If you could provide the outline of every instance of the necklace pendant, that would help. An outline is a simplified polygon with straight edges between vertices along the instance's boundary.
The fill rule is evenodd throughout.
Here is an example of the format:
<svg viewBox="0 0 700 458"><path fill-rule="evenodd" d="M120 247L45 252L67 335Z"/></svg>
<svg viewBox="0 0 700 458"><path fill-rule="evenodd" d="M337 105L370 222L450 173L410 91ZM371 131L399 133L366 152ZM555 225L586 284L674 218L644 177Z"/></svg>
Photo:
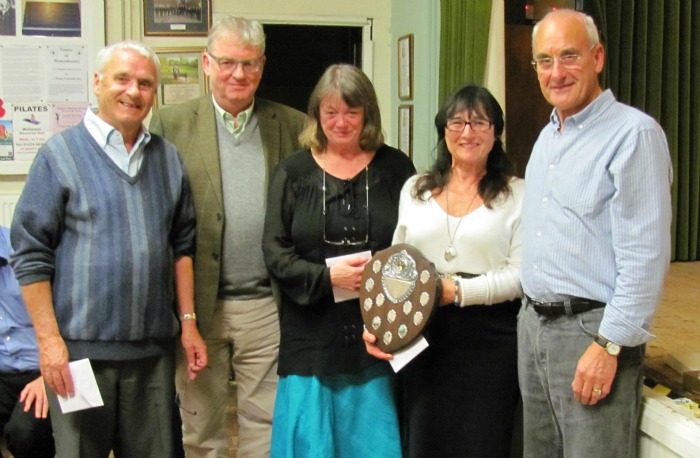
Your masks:
<svg viewBox="0 0 700 458"><path fill-rule="evenodd" d="M445 251L444 256L445 260L449 262L450 261L454 259L457 255L457 251L453 245L450 245Z"/></svg>

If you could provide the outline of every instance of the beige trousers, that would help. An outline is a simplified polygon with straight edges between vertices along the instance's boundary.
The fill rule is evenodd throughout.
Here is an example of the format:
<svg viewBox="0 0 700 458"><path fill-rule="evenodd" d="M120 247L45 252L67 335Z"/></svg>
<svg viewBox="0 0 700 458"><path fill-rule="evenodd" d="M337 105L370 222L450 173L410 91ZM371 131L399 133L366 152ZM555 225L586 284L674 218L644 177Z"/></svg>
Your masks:
<svg viewBox="0 0 700 458"><path fill-rule="evenodd" d="M277 365L280 338L277 306L272 296L260 299L239 301L219 301L212 321L212 329L205 337L208 355L208 366L192 381L187 381L186 362L181 350L178 359L176 381L183 427L183 440L186 457L229 458L233 432L228 428L226 416L230 374L235 373L238 408L238 458L268 457L270 453L271 426L278 378Z"/></svg>

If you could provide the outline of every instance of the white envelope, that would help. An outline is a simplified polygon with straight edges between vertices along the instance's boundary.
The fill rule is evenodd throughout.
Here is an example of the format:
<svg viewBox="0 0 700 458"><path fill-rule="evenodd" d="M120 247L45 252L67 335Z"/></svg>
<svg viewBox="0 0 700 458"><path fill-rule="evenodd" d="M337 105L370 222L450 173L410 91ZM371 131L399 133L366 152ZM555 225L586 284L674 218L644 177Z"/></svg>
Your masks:
<svg viewBox="0 0 700 458"><path fill-rule="evenodd" d="M58 398L62 413L67 413L92 408L99 407L104 405L92 368L88 359L74 361L69 363L69 367L73 380L75 392L74 396L70 397L66 397L58 396Z"/></svg>
<svg viewBox="0 0 700 458"><path fill-rule="evenodd" d="M359 296L359 291L351 291L343 288L333 287L334 301L336 303L358 298ZM326 264L328 268L346 259L360 257L365 258L370 261L372 257L371 249L363 252L340 256L326 259Z"/></svg>
<svg viewBox="0 0 700 458"><path fill-rule="evenodd" d="M396 373L428 347L429 345L426 339L422 335L413 342L407 346L393 354L393 358L389 361L394 371Z"/></svg>

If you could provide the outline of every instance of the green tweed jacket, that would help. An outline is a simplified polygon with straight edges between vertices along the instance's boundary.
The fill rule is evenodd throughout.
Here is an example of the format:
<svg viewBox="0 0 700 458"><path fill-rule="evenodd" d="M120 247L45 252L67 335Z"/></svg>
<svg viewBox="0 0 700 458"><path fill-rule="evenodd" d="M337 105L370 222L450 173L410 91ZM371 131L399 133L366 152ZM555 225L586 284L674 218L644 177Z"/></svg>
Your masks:
<svg viewBox="0 0 700 458"><path fill-rule="evenodd" d="M216 127L215 111L211 95L207 95L178 105L161 109L154 113L150 123L149 131L162 136L174 143L182 155L191 184L197 218L195 268L195 305L200 333L206 337L211 325L211 320L216 303L222 256L222 240L225 221L221 172ZM290 107L263 99L255 98L254 112L257 117L265 156L268 181L276 164L299 149L298 136L302 129L306 118L304 114Z"/></svg>

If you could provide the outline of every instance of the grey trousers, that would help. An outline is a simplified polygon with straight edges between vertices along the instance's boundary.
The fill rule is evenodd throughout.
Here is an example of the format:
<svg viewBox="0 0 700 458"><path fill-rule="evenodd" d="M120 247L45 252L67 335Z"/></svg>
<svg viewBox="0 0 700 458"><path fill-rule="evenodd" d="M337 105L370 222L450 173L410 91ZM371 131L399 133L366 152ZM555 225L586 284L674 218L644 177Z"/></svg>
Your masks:
<svg viewBox="0 0 700 458"><path fill-rule="evenodd" d="M174 394L174 350L166 355L134 360L112 361L90 361L105 406L65 414L61 412L57 396L47 387L51 417L56 443L56 456L63 458L84 457L97 458L108 457L112 449L116 458L160 458L173 456L172 421Z"/></svg>
<svg viewBox="0 0 700 458"><path fill-rule="evenodd" d="M571 386L579 359L585 350L590 345L603 317L604 307L575 315L549 318L538 315L530 305L523 305L518 318L518 369L524 416L524 456L535 458L581 458L596 457L635 458L639 417L642 399L642 365L646 345L624 348L618 358L618 366L610 395L593 406L583 405L574 398Z"/></svg>

